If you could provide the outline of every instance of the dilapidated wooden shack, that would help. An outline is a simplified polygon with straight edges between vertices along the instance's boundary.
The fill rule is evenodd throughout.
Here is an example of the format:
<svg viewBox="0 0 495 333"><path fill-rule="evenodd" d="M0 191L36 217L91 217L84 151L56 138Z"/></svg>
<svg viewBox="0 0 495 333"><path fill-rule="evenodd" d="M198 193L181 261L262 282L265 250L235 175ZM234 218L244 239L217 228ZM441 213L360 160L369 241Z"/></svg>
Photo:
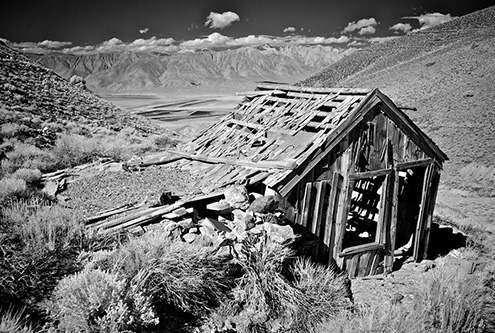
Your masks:
<svg viewBox="0 0 495 333"><path fill-rule="evenodd" d="M377 89L359 89L315 88L262 84L256 91L247 93L245 98L236 109L193 140L178 156L185 158L181 165L205 175L198 186L213 184L216 188L241 181L261 192L277 195L288 219L308 234L306 245L301 251L320 262L327 263L334 261L352 277L376 274L379 265L386 271L391 271L394 258L394 251L399 248L410 248L412 256L418 261L427 256L433 211L443 162L448 158L427 135L418 128L390 99Z"/></svg>

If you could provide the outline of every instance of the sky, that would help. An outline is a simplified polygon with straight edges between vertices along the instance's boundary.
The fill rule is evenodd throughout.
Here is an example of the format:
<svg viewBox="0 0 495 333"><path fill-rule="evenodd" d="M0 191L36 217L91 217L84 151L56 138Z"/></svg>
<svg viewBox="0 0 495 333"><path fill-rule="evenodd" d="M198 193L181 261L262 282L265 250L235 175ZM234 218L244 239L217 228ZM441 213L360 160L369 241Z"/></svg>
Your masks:
<svg viewBox="0 0 495 333"><path fill-rule="evenodd" d="M55 51L78 54L122 50L170 52L188 51L218 47L231 47L266 44L276 45L295 44L316 44L348 47L364 45L424 29L483 8L495 5L495 0L296 0L77 0L4 0L0 12L0 38L12 46L25 51L44 53Z"/></svg>

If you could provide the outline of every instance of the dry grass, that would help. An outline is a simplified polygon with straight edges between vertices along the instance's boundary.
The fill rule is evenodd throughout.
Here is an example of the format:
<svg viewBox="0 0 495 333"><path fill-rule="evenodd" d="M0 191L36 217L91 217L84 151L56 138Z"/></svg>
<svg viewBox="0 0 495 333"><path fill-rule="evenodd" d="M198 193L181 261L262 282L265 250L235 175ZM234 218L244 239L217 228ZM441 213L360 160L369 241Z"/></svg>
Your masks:
<svg viewBox="0 0 495 333"><path fill-rule="evenodd" d="M394 304L387 302L383 302L376 304L371 304L354 312L343 312L337 317L323 324L317 332L322 333L330 332L353 333L389 332L410 333L472 333L483 332L490 325L491 316L494 312L494 292L486 287L482 278L475 275L465 275L452 269L442 268L437 268L425 274L421 287L413 291L413 300Z"/></svg>
<svg viewBox="0 0 495 333"><path fill-rule="evenodd" d="M1 313L0 318L0 333L34 333L35 331L31 325L27 322L23 314L23 311L16 311L11 308L7 308L0 312Z"/></svg>

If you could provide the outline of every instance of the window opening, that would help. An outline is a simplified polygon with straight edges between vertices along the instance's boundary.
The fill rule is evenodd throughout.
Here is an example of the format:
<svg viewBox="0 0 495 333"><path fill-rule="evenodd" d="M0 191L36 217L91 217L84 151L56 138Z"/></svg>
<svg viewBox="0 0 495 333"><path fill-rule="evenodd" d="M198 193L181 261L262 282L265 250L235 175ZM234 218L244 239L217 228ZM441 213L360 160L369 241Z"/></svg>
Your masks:
<svg viewBox="0 0 495 333"><path fill-rule="evenodd" d="M379 229L378 227L379 223L382 193L384 193L384 183L386 176L378 176L367 178L359 179L355 181L351 196L351 202L346 224L343 241L342 250L351 247L378 242Z"/></svg>

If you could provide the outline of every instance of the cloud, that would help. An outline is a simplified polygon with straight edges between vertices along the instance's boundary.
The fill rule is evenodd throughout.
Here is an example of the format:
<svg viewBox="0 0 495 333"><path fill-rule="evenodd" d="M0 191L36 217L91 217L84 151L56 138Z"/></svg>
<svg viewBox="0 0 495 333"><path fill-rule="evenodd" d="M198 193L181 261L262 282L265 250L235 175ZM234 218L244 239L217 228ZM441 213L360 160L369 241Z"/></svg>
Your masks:
<svg viewBox="0 0 495 333"><path fill-rule="evenodd" d="M147 28L141 29L139 31L140 34L144 34L148 32L149 30L149 28L145 27Z"/></svg>
<svg viewBox="0 0 495 333"><path fill-rule="evenodd" d="M370 18L366 19L362 19L355 22L349 22L342 32L343 33L349 33L358 30L360 35L370 33L370 32L374 26L378 25L378 23L375 18ZM376 31L374 28L372 34Z"/></svg>
<svg viewBox="0 0 495 333"><path fill-rule="evenodd" d="M105 41L101 44L106 47L114 46L124 43L121 40L115 37L114 37L107 41Z"/></svg>
<svg viewBox="0 0 495 333"><path fill-rule="evenodd" d="M397 23L389 28L389 30L393 30L395 33L404 32L402 33L407 33L411 31L412 27L409 23Z"/></svg>
<svg viewBox="0 0 495 333"><path fill-rule="evenodd" d="M292 33L296 31L296 28L291 26L286 28L282 31L285 33L290 32L288 33Z"/></svg>
<svg viewBox="0 0 495 333"><path fill-rule="evenodd" d="M358 33L360 35L370 34L374 34L376 32L376 28L372 26L368 26L360 29Z"/></svg>
<svg viewBox="0 0 495 333"><path fill-rule="evenodd" d="M220 34L220 33L215 32L204 38L191 40L183 42L179 45L180 47L189 48L201 48L226 45L229 40L230 42L231 38Z"/></svg>
<svg viewBox="0 0 495 333"><path fill-rule="evenodd" d="M50 49L57 49L62 47L66 47L72 45L72 42L63 42L57 41L45 40L39 43L38 44L38 45L43 46Z"/></svg>
<svg viewBox="0 0 495 333"><path fill-rule="evenodd" d="M421 30L429 28L449 21L455 18L456 17L453 17L449 14L442 14L437 12L435 13L427 13L422 15L416 16L405 17L403 18L412 19L417 19L420 25L419 31L420 30Z"/></svg>
<svg viewBox="0 0 495 333"><path fill-rule="evenodd" d="M210 12L209 16L207 17L207 21L205 22L205 26L209 26L209 28L214 29L223 29L229 26L233 23L233 22L241 20L240 19L239 15L233 12L230 11L222 13Z"/></svg>

